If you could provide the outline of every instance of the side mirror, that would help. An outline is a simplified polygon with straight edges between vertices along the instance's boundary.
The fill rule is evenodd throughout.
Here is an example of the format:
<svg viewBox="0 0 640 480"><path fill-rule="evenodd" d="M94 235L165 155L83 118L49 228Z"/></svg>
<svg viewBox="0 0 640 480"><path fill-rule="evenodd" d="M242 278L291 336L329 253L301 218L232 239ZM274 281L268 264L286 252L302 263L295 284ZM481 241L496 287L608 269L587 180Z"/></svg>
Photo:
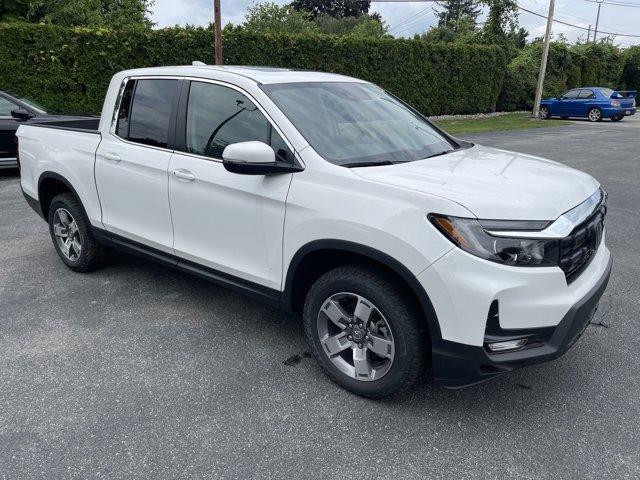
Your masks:
<svg viewBox="0 0 640 480"><path fill-rule="evenodd" d="M16 119L20 121L25 121L30 119L34 117L34 115L29 111L25 109L21 108L10 111L11 112L11 116Z"/></svg>
<svg viewBox="0 0 640 480"><path fill-rule="evenodd" d="M299 166L276 161L275 152L269 145L259 141L249 141L247 142L241 142L229 145L223 150L223 164L226 170L233 173L249 175L266 175L284 173L289 173L302 170Z"/></svg>

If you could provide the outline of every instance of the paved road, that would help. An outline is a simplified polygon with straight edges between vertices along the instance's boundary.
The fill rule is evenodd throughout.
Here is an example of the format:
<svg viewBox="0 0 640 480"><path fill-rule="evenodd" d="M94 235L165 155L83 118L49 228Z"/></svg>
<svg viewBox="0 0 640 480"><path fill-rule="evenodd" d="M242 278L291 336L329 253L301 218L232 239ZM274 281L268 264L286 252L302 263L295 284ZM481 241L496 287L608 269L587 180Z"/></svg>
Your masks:
<svg viewBox="0 0 640 480"><path fill-rule="evenodd" d="M16 177L4 175L0 181L0 479L107 478L350 478L532 478L638 478L640 474L640 336L638 332L640 259L640 195L639 120L593 125L584 122L561 128L478 135L472 139L487 145L543 155L587 171L599 178L611 195L607 240L616 259L613 276L595 322L572 351L554 363L520 371L487 384L458 391L434 389L426 381L402 398L380 402L368 401L338 389L304 353L306 348L299 322L295 318L194 278L123 255L110 267L89 275L74 274L63 267L50 244L45 224L25 206Z"/></svg>

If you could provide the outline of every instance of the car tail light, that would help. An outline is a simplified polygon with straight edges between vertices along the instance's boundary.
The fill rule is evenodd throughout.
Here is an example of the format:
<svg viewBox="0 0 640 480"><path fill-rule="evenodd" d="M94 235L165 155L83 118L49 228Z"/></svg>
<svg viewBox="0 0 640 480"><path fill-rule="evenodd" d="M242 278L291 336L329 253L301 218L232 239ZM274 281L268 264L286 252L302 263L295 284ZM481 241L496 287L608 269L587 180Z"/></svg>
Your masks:
<svg viewBox="0 0 640 480"><path fill-rule="evenodd" d="M621 102L618 100L612 100L611 102L611 106L615 107L619 107L621 106Z"/></svg>

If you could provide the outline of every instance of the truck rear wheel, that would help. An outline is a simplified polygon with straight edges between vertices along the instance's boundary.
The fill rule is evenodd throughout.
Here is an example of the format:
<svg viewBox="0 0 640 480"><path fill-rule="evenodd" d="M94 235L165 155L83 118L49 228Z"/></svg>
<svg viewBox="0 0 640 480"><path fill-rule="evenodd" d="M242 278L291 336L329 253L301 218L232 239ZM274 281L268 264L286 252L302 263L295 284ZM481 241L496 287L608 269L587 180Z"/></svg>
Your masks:
<svg viewBox="0 0 640 480"><path fill-rule="evenodd" d="M108 255L108 249L97 243L89 229L89 223L79 202L70 192L55 196L51 202L48 214L48 219L50 234L55 248L62 261L71 269L78 272L87 272L101 266Z"/></svg>
<svg viewBox="0 0 640 480"><path fill-rule="evenodd" d="M360 265L348 265L333 269L319 278L309 291L305 302L303 316L306 337L314 356L328 376L345 389L369 398L381 398L398 393L410 387L423 372L425 349L425 331L422 325L419 312L407 292L397 286L398 280L383 272Z"/></svg>

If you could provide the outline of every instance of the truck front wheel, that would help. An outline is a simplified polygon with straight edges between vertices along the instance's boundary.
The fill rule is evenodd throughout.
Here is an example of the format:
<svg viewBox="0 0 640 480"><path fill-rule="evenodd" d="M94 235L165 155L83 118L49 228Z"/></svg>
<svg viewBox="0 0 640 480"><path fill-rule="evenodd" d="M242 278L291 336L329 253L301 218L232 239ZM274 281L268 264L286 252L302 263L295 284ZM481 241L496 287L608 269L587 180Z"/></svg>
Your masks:
<svg viewBox="0 0 640 480"><path fill-rule="evenodd" d="M89 229L89 222L76 198L70 192L55 196L51 202L48 214L48 219L50 234L55 248L62 261L71 269L78 272L86 272L94 269L102 265L108 254L108 249L97 243Z"/></svg>
<svg viewBox="0 0 640 480"><path fill-rule="evenodd" d="M348 265L333 269L319 278L308 292L304 307L303 316L306 337L314 356L324 370L337 384L359 395L372 398L382 398L402 391L410 387L423 372L425 349L425 332L419 311L408 293L398 285L398 280L385 272L359 265Z"/></svg>

